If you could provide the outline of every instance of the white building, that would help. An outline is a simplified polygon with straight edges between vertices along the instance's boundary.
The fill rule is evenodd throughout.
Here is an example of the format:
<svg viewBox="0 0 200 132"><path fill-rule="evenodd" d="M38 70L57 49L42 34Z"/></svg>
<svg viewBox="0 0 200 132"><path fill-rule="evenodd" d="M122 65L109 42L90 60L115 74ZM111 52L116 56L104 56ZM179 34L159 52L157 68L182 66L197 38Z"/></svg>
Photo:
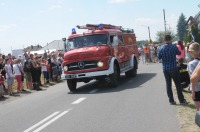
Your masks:
<svg viewBox="0 0 200 132"><path fill-rule="evenodd" d="M49 43L41 49L39 49L44 51L45 50L50 50L54 49L59 50L64 50L64 42L61 40L56 40L52 41L51 43Z"/></svg>

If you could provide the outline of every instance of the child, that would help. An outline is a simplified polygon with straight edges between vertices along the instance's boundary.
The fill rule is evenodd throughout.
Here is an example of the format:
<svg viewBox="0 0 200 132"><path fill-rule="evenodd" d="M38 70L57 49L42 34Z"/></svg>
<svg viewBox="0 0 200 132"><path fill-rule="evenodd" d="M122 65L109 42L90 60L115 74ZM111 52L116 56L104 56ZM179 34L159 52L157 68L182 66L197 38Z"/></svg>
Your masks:
<svg viewBox="0 0 200 132"><path fill-rule="evenodd" d="M199 43L195 42L193 43L189 46L189 50L188 50L190 54L190 56L194 58L194 60L188 63L188 67L187 69L190 75L192 75L192 74L199 63L199 53L200 53L199 51L200 47ZM191 83L193 85L190 85L190 88L192 92L192 98L194 101L197 111L200 110L200 84L199 82L195 84L195 85Z"/></svg>
<svg viewBox="0 0 200 132"><path fill-rule="evenodd" d="M188 87L188 86L190 83L190 79L187 69L187 65L182 63L185 61L183 60L185 59L182 58L178 59L178 63L177 68L180 74L180 79L182 88L184 88Z"/></svg>
<svg viewBox="0 0 200 132"><path fill-rule="evenodd" d="M4 90L3 84L4 86L4 78L0 73L0 98L5 98L4 95L4 91L3 88Z"/></svg>

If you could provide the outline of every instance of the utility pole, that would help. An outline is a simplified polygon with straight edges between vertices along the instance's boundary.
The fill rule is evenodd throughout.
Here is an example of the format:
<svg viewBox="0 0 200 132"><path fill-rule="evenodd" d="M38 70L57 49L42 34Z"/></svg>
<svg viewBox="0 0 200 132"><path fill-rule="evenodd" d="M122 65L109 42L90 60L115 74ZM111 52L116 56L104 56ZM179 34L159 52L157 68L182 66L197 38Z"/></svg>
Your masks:
<svg viewBox="0 0 200 132"><path fill-rule="evenodd" d="M151 40L150 29L148 25L148 29L149 37L149 42Z"/></svg>
<svg viewBox="0 0 200 132"><path fill-rule="evenodd" d="M164 21L165 33L166 35L166 24L165 13L165 9L163 9Z"/></svg>

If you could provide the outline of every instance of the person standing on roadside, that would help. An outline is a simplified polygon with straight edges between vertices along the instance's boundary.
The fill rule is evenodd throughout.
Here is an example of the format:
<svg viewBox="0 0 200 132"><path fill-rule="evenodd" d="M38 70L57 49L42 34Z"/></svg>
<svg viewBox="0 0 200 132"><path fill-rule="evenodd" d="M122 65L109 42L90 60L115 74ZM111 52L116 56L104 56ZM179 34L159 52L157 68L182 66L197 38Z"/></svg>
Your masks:
<svg viewBox="0 0 200 132"><path fill-rule="evenodd" d="M150 63L150 49L148 45L145 45L143 49L145 56L145 62L146 64Z"/></svg>
<svg viewBox="0 0 200 132"><path fill-rule="evenodd" d="M172 78L174 82L176 87L178 97L180 104L186 104L188 103L184 98L182 91L180 80L180 75L177 68L176 57L176 55L180 55L181 54L176 45L172 45L171 38L171 36L169 35L165 35L164 40L165 38L165 43L160 49L158 53L158 58L161 59L162 59L163 71L166 82L166 86L168 98L169 98L169 102L171 105L175 105L177 103L174 100L172 88Z"/></svg>
<svg viewBox="0 0 200 132"><path fill-rule="evenodd" d="M195 59L193 59L193 60L188 63L188 67L187 69L190 75L192 75L192 74L199 63L200 60L199 55L200 51L200 47L199 43L195 42L193 43L189 46L189 47L188 51L190 52L190 56ZM192 84L193 87L190 86L190 90L192 91L192 98L195 104L197 111L200 110L200 82L198 82L194 85Z"/></svg>
<svg viewBox="0 0 200 132"><path fill-rule="evenodd" d="M19 62L16 58L13 62L14 62L13 66L13 70L15 74L14 73L15 77L15 78L17 82L17 91L18 93L22 91L21 87L22 89L22 75L21 70L19 66Z"/></svg>
<svg viewBox="0 0 200 132"><path fill-rule="evenodd" d="M47 68L48 62L44 57L42 57L41 66L41 70L43 74L44 78L44 84L45 84L49 83L49 73Z"/></svg>
<svg viewBox="0 0 200 132"><path fill-rule="evenodd" d="M39 86L39 82L40 78L39 77L39 73L37 71L38 68L40 68L40 65L39 67L35 59L33 54L30 54L30 56L31 62L30 60L31 73L33 84L34 91L35 90L42 90Z"/></svg>
<svg viewBox="0 0 200 132"><path fill-rule="evenodd" d="M5 67L6 74L6 78L8 93L11 97L12 96L15 94L12 92L12 88L14 81L14 76L11 65L9 64L11 64L11 60L7 59L5 61L6 63L4 69Z"/></svg>
<svg viewBox="0 0 200 132"><path fill-rule="evenodd" d="M189 51L190 42L189 44L188 42L185 48L185 59L186 63L189 63L191 61L191 57Z"/></svg>
<svg viewBox="0 0 200 132"><path fill-rule="evenodd" d="M49 72L49 80L53 81L53 76L52 67L51 58L52 58L51 54L48 54L48 58L47 59L48 63L47 68Z"/></svg>
<svg viewBox="0 0 200 132"><path fill-rule="evenodd" d="M180 55L176 55L176 59L179 60L181 58L185 59L185 48L182 41L180 39L177 44L177 46L178 50L182 53Z"/></svg>
<svg viewBox="0 0 200 132"><path fill-rule="evenodd" d="M31 68L30 59L28 55L25 55L25 59L24 66L23 71L24 69L26 82L27 89L32 90L33 88L32 79L31 72Z"/></svg>

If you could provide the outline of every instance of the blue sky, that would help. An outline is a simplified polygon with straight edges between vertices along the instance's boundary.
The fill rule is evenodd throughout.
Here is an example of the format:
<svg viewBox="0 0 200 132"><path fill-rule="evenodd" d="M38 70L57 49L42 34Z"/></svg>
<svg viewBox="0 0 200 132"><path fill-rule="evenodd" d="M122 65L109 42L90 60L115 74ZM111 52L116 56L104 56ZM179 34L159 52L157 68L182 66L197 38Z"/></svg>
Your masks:
<svg viewBox="0 0 200 132"><path fill-rule="evenodd" d="M167 27L176 32L176 27L178 18L182 12L186 17L193 16L197 14L200 10L198 6L200 2L199 0L0 0L0 45L1 53L7 54L7 53L11 52L11 46L13 50L14 49L20 49L27 46L40 44L40 45L44 46L54 40L58 40L64 37L66 37L71 33L71 29L78 25L83 25L89 23L96 23L94 24L103 23L112 24L134 29L138 40L144 40L148 39L148 26L150 27L151 35L152 40L155 40L155 35L157 31L164 31L163 16L163 9L165 9L167 25Z"/></svg>

